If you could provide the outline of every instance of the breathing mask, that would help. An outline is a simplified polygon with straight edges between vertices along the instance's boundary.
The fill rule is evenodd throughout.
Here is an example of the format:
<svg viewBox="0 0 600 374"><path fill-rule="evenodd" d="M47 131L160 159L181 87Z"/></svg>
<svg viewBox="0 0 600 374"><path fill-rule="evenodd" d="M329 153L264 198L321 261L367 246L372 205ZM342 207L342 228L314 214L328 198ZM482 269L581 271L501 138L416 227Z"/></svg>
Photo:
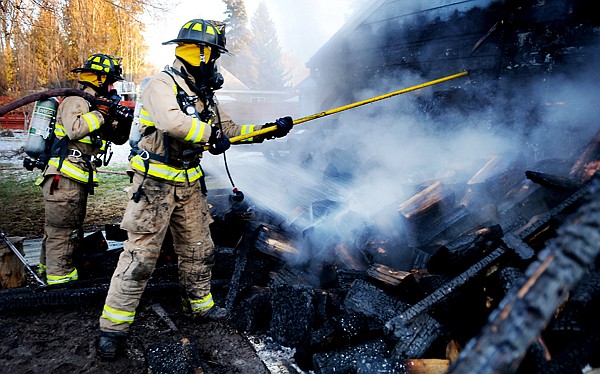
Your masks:
<svg viewBox="0 0 600 374"><path fill-rule="evenodd" d="M220 56L220 52L216 49L211 48L210 46L199 44L191 44L185 43L177 46L175 52L176 57L181 60L184 64L188 73L192 76L199 91L203 91L207 89L213 90L217 90L221 88L224 81L222 75L219 73L215 64L216 59Z"/></svg>

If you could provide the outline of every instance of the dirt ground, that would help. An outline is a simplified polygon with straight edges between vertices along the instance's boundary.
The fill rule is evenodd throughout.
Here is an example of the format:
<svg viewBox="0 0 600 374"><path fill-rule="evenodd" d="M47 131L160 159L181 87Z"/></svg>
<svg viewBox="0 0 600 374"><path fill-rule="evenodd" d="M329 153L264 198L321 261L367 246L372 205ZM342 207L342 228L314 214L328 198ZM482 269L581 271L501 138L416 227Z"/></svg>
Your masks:
<svg viewBox="0 0 600 374"><path fill-rule="evenodd" d="M172 308L164 303L161 304L146 304L139 309L137 318L127 343L126 355L112 362L105 361L97 356L95 348L97 341L98 330L97 326L101 305L64 308L43 311L37 310L4 314L0 321L0 333L3 337L0 344L0 373L149 373L161 373L188 372L192 368L201 373L270 373L247 339L227 326L214 323L195 323L184 319L175 311L171 314L179 331L172 331L167 325L153 310L152 305L164 305L165 311ZM198 360L185 364L176 364L181 355L162 353L148 353L150 348L154 352L168 351L170 346L175 352L182 350L176 345L186 339L194 344L197 349Z"/></svg>
<svg viewBox="0 0 600 374"><path fill-rule="evenodd" d="M259 351L258 346L270 346L268 337L248 337L225 324L210 323L190 320L181 310L178 297L171 295L144 295L128 340L125 355L112 362L103 361L95 352L98 336L98 321L101 311L105 293L100 292L97 298L79 305L52 307L30 307L7 311L1 304L7 302L6 295L16 292L12 290L0 290L0 311L0 330L0 373L132 373L284 373L297 372L291 365L265 364L279 354L279 347L275 347L271 352ZM122 199L108 199L104 201L93 201L104 209L89 209L86 231L102 227L106 224L119 222L114 213L122 211L124 207ZM31 238L41 237L43 226L27 224L27 216L6 221L10 227L3 227L5 232L20 232L18 226L31 228L19 234ZM5 157L18 159L24 156L16 149L4 148L2 153ZM26 198L17 203L26 211L32 203ZM30 288L40 295L44 293L32 280ZM37 218L44 219L42 208Z"/></svg>

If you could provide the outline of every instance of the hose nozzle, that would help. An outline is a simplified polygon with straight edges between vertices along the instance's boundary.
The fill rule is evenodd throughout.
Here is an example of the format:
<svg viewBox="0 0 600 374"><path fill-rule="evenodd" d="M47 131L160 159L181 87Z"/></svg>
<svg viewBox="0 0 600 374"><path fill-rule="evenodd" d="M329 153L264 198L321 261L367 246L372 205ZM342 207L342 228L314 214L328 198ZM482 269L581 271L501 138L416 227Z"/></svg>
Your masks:
<svg viewBox="0 0 600 374"><path fill-rule="evenodd" d="M242 202L244 199L244 195L241 191L236 188L234 188L232 197L233 201L238 202Z"/></svg>

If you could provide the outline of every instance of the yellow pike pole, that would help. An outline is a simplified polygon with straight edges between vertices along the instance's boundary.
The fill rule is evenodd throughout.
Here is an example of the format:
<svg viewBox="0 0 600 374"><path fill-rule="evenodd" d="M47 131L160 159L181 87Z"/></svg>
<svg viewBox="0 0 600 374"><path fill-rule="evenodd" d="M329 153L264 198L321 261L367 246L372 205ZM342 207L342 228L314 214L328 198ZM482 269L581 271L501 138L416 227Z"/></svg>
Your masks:
<svg viewBox="0 0 600 374"><path fill-rule="evenodd" d="M464 71L459 73L441 78L417 85L399 90L361 101L356 102L332 109L293 120L293 125L295 125L337 113L371 103L409 92L437 84L464 76L466 76L469 72ZM253 132L230 138L230 143L235 143L245 139L264 134L274 130L278 127L274 125Z"/></svg>

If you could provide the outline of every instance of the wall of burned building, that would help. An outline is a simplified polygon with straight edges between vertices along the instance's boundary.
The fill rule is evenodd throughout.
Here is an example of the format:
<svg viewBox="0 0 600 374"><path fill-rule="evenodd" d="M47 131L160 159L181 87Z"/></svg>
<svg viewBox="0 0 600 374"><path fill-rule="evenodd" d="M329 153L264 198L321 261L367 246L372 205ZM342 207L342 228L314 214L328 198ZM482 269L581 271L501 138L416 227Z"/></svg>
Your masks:
<svg viewBox="0 0 600 374"><path fill-rule="evenodd" d="M416 84L464 71L469 71L468 81L460 80L437 86L426 96L419 96L420 105L431 117L444 113L449 109L466 112L491 106L490 121L507 126L535 126L545 111L573 111L577 105L567 100L559 86L567 79L582 79L586 81L598 81L598 56L600 15L592 10L592 3L583 0L509 1L492 1L478 0L458 2L438 1L398 1L386 0L371 8L356 21L340 30L307 64L318 84L317 93L322 110L364 99L361 94L366 88L381 94L408 86L386 87L392 81L404 82L402 78L408 76Z"/></svg>

